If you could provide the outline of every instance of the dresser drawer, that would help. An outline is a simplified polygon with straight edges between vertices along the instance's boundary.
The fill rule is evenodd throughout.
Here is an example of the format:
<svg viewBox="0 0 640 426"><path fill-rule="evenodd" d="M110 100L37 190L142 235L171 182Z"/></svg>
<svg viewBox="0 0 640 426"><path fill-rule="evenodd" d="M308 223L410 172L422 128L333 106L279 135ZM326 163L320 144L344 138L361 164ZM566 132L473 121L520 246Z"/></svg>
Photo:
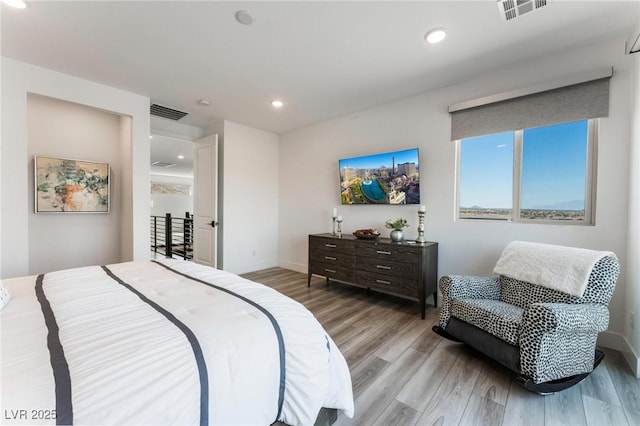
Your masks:
<svg viewBox="0 0 640 426"><path fill-rule="evenodd" d="M359 285L366 286L372 289L395 293L415 298L419 298L418 285L418 281L416 280L378 274L359 270L357 273L357 282Z"/></svg>
<svg viewBox="0 0 640 426"><path fill-rule="evenodd" d="M417 279L419 274L419 265L416 263L411 263L394 261L387 258L378 258L362 257L358 256L356 259L356 269L359 271L365 271L375 274L388 275L411 279Z"/></svg>
<svg viewBox="0 0 640 426"><path fill-rule="evenodd" d="M319 248L310 251L310 262L315 263L322 263L331 264L335 266L340 266L352 268L355 266L355 258L353 254L350 254L341 252L337 252L323 248Z"/></svg>
<svg viewBox="0 0 640 426"><path fill-rule="evenodd" d="M353 255L355 254L355 241L343 240L336 238L331 238L313 237L309 239L309 248L310 252L316 252L320 251L330 253L341 253Z"/></svg>
<svg viewBox="0 0 640 426"><path fill-rule="evenodd" d="M419 262L421 254L420 250L412 247L402 246L395 246L391 244L382 244L378 245L374 245L358 246L356 250L357 257L366 257L390 260L398 262L417 263Z"/></svg>
<svg viewBox="0 0 640 426"><path fill-rule="evenodd" d="M310 274L320 275L332 279L350 282L355 282L355 275L353 265L347 266L340 265L333 263L329 263L322 261L314 261L310 266Z"/></svg>

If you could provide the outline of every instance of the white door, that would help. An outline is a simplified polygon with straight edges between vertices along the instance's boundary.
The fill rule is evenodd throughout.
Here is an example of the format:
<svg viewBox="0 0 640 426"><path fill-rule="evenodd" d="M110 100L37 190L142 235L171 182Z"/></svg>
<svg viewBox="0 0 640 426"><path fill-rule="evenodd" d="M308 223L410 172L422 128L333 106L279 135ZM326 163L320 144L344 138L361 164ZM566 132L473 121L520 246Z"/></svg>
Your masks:
<svg viewBox="0 0 640 426"><path fill-rule="evenodd" d="M194 249L193 261L216 268L217 249L217 177L218 155L218 135L214 134L195 141L194 152Z"/></svg>

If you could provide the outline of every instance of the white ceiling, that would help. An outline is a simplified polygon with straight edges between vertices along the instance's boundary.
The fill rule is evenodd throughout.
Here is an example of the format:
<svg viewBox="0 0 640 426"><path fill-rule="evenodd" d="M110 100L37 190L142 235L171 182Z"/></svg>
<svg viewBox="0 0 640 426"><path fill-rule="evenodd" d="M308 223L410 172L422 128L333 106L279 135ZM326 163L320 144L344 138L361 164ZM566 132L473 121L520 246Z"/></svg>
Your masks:
<svg viewBox="0 0 640 426"><path fill-rule="evenodd" d="M192 113L179 122L203 128L223 118L269 131L281 133L450 84L523 59L617 35L627 36L639 16L639 1L578 1L556 0L549 6L506 23L501 20L495 0L399 2L293 1L278 2L148 1L131 2L95 1L31 1L24 11L2 6L2 55L147 96L154 102ZM434 46L423 43L424 32L434 27L447 27L449 36L442 44ZM233 18L236 10L248 10L255 20L252 26L242 26ZM269 102L278 97L286 103L284 109L274 111ZM207 108L196 103L202 97L212 102Z"/></svg>
<svg viewBox="0 0 640 426"><path fill-rule="evenodd" d="M193 177L193 142L156 135L154 135L150 140L150 148L151 174L173 176L189 178ZM158 161L167 164L173 164L173 166L167 167L155 165L152 164ZM185 158L177 158L181 156Z"/></svg>

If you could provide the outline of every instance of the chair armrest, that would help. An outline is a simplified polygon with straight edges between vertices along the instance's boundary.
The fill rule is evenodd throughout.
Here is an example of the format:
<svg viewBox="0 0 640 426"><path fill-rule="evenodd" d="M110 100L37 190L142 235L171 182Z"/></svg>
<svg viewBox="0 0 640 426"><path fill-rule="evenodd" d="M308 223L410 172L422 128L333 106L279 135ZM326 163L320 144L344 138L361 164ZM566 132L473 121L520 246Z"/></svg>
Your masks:
<svg viewBox="0 0 640 426"><path fill-rule="evenodd" d="M533 379L534 383L541 383L591 371L593 367L595 347L598 333L605 330L608 326L609 312L605 305L592 304L537 303L529 306L524 310L519 337L521 373Z"/></svg>
<svg viewBox="0 0 640 426"><path fill-rule="evenodd" d="M450 275L441 277L439 284L443 300L439 323L441 328L445 329L449 322L451 301L455 299L483 299L500 300L500 282L498 277L484 277L456 275Z"/></svg>
<svg viewBox="0 0 640 426"><path fill-rule="evenodd" d="M441 278L439 283L443 298L456 299L484 299L499 300L501 287L500 282L498 277L485 277L457 275L449 275Z"/></svg>
<svg viewBox="0 0 640 426"><path fill-rule="evenodd" d="M529 327L536 328L539 333L545 333L559 331L582 332L593 332L597 333L607 330L609 319L609 312L606 306L598 304L574 304L552 303L537 303L529 306L523 313L522 324L522 328L525 329Z"/></svg>

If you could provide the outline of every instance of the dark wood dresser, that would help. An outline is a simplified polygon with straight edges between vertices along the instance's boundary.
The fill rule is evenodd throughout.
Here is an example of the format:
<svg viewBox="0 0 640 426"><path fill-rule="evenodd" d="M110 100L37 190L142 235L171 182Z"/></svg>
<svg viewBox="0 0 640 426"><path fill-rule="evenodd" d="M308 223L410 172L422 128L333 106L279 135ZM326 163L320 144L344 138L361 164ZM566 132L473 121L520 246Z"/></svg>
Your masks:
<svg viewBox="0 0 640 426"><path fill-rule="evenodd" d="M438 243L434 242L419 243L401 242L393 242L389 239L380 237L374 240L358 239L350 234L339 238L330 234L315 234L309 236L308 281L309 286L312 275L319 275L331 279L373 290L418 300L420 305L421 318L425 319L425 298L432 295L435 307L437 302L437 281Z"/></svg>

